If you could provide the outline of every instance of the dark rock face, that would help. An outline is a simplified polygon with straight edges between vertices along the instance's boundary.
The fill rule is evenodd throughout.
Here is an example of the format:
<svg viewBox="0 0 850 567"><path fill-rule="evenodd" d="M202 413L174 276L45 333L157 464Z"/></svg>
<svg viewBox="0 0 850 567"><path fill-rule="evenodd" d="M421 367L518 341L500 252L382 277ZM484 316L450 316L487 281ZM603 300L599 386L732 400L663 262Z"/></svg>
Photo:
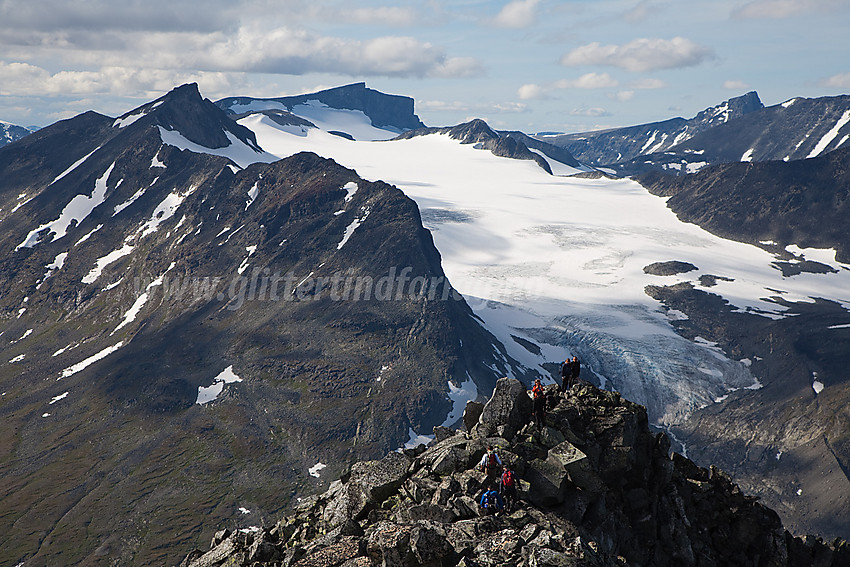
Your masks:
<svg viewBox="0 0 850 567"><path fill-rule="evenodd" d="M839 261L850 262L850 234L843 228L850 212L850 148L836 150L817 158L787 162L743 163L726 164L708 168L689 176L677 177L655 172L636 177L638 181L654 194L669 197L667 204L684 222L692 222L719 236L757 245L761 242L773 241L779 251L789 244L817 248L837 248Z"/></svg>
<svg viewBox="0 0 850 567"><path fill-rule="evenodd" d="M532 413L532 402L527 393L525 386L517 380L503 378L498 381L491 397L484 407L478 421L478 425L473 430L474 435L481 437L490 437L496 435L511 439L521 427L527 423Z"/></svg>
<svg viewBox="0 0 850 567"><path fill-rule="evenodd" d="M346 486L358 482L352 474L325 494L304 503L269 530L262 530L248 540L237 533L215 539L209 552L194 551L186 557L183 567L272 564L289 565L507 566L572 565L594 567L635 565L672 566L722 565L806 566L841 566L850 561L850 549L842 539L828 545L816 538L794 538L785 531L777 515L746 495L718 468L703 469L676 453L668 457L670 444L665 435L649 433L645 409L622 399L617 394L582 385L563 395L551 390L547 426L569 440L548 449L542 444L543 431L526 423L512 440L498 436L486 440L500 447L503 458L517 474L520 500L512 509L491 516L480 513L477 502L485 488L494 482L467 460L447 468L437 465L449 447L464 447L464 452L484 441L461 432L413 457L396 490L382 493L336 529L327 523L324 512ZM525 459L530 446L544 457ZM248 556L263 541L262 555ZM376 469L387 465L386 459L368 465Z"/></svg>
<svg viewBox="0 0 850 567"><path fill-rule="evenodd" d="M359 110L369 117L374 126L395 128L401 131L425 127L414 113L414 101L411 97L385 94L366 87L365 83L356 83L304 95L264 99L254 99L246 97L231 97L219 100L214 103L227 112L235 105L248 104L253 100L275 102L290 108L313 100L321 102L332 108L342 109Z"/></svg>
<svg viewBox="0 0 850 567"><path fill-rule="evenodd" d="M690 263L678 261L670 261L668 262L657 262L644 267L643 271L648 274L663 276L689 272L698 269L697 267Z"/></svg>

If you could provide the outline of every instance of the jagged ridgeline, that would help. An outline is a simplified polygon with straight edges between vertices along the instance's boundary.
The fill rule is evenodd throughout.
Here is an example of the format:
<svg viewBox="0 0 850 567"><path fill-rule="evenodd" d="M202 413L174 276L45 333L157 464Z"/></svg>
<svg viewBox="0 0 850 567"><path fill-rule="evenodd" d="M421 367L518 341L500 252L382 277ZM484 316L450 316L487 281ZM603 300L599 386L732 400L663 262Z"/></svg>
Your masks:
<svg viewBox="0 0 850 567"><path fill-rule="evenodd" d="M287 567L448 566L709 566L834 567L850 565L850 548L843 539L828 543L812 537L794 538L784 529L777 514L745 494L718 468L703 469L675 452L670 456L670 443L665 434L650 432L645 408L621 398L619 394L582 384L563 394L554 386L547 387L548 410L543 426L531 422L532 404L524 386L514 379L500 379L487 405L468 403L462 429L435 428L436 440L430 445L388 454L381 460L355 463L326 493L303 501L295 511L267 529L219 530L207 551L192 551L181 567L276 565ZM478 503L483 491L496 480L475 467L489 446L496 446L505 465L518 473L520 502L513 510L494 515L481 515Z"/></svg>

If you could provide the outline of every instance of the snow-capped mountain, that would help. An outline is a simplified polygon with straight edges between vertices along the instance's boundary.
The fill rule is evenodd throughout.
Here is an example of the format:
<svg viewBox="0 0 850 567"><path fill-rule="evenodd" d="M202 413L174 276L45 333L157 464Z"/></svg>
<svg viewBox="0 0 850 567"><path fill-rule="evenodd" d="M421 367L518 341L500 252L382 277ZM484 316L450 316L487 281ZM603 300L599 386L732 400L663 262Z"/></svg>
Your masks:
<svg viewBox="0 0 850 567"><path fill-rule="evenodd" d="M580 357L585 378L647 406L651 423L683 439L677 450L698 453L712 442L694 433L690 425L713 412L730 416L729 430L747 431L747 414L734 408L770 401L778 415L791 406L798 431L815 432L829 417L798 410L823 400L846 401L846 382L832 365L818 366L818 380L804 370L809 361L833 360L810 346L797 353L797 324L806 313L809 334L843 331L850 304L850 266L830 249L844 241L781 239L772 245L722 234L684 221L659 197L636 181L593 176L569 152L528 142L521 134L495 132L481 120L445 129L423 129L407 97L389 97L359 84L296 98L203 100L195 85L185 85L116 119L90 112L53 125L0 150L0 306L7 322L0 332L0 415L13 433L0 449L0 494L12 510L1 518L0 560L71 558L77 562L96 556L161 563L169 553L159 545L208 540L212 527L246 509L245 521L260 522L312 486L342 473L347 461L418 442L436 425L457 421L466 401L488 393L498 376L552 379L565 355ZM792 529L831 535L847 527L849 483L833 436L775 436L726 446L738 473L772 506L784 500L783 519ZM829 492L815 493L817 475L829 468ZM765 458L755 467L746 461L758 448ZM796 491L817 496L805 508ZM752 469L766 480L754 488ZM85 524L84 545L73 534ZM794 383L793 399L781 396Z"/></svg>
<svg viewBox="0 0 850 567"><path fill-rule="evenodd" d="M704 111L689 121L674 119L664 122L600 132L544 137L539 138L566 148L581 159L610 173L627 176L656 170L678 175L694 173L709 165L740 162L789 161L813 158L842 147L850 147L850 95L810 99L797 98L765 108L754 92L749 94Z"/></svg>
<svg viewBox="0 0 850 567"><path fill-rule="evenodd" d="M537 136L537 138L567 149L580 161L595 167L609 166L629 161L643 155L661 153L668 151L702 132L763 108L763 105L756 92L750 92L744 95L730 99L717 106L707 108L689 120L679 117L659 122L621 128L572 134L562 134Z"/></svg>
<svg viewBox="0 0 850 567"><path fill-rule="evenodd" d="M33 132L34 130L2 121L0 121L0 147L9 143L13 142L26 136Z"/></svg>
<svg viewBox="0 0 850 567"><path fill-rule="evenodd" d="M258 147L255 134L201 97L195 85L185 85L116 119L91 112L57 123L0 150L0 307L4 321L0 334L0 412L5 441L0 449L0 498L4 503L0 547L0 562L177 564L180 549L208 536L205 531L244 507L256 523L341 472L350 460L384 453L459 417L466 400L487 389L514 364L453 289L414 202L385 182L364 180L355 172L309 152L280 159Z"/></svg>
<svg viewBox="0 0 850 567"><path fill-rule="evenodd" d="M262 111L283 112L311 120L315 119L317 124L330 125L331 129L342 128L352 124L346 111L354 111L354 115L361 113L368 118L369 124L376 128L397 133L425 126L414 113L414 100L409 97L386 94L366 87L364 82L352 84L303 95L272 98L230 97L217 101L216 104L230 114L240 116L246 113ZM351 135L356 134L343 130L336 130ZM355 120L354 124L359 124L361 120Z"/></svg>

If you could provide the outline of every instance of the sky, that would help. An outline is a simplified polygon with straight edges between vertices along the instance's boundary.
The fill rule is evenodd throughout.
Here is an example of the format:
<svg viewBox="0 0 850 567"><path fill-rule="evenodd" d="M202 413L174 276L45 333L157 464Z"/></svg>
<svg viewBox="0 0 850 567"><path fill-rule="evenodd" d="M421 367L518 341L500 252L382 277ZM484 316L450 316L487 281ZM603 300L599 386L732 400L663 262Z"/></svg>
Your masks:
<svg viewBox="0 0 850 567"><path fill-rule="evenodd" d="M447 126L482 117L494 128L539 132L577 132L693 116L704 109L755 89L767 107L794 98L850 94L850 0L476 0L408 2L317 0L0 0L0 122L39 127L91 110L110 116L120 115L186 82L197 82L203 95L213 101L228 96L274 97L300 94L360 81L379 91L413 97L417 115L429 126Z"/></svg>

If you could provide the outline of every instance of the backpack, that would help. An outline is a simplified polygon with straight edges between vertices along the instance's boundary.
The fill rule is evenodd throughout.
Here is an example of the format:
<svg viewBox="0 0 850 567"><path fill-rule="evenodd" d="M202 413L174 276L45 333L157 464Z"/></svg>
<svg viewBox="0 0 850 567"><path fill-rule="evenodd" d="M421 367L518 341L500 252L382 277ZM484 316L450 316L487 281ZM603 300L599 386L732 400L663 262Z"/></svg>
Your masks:
<svg viewBox="0 0 850 567"><path fill-rule="evenodd" d="M496 507L497 502L495 498L496 493L492 489L484 494L484 499L483 508L491 508Z"/></svg>
<svg viewBox="0 0 850 567"><path fill-rule="evenodd" d="M488 467L496 467L497 465L496 454L494 450L493 452L489 453L488 460Z"/></svg>
<svg viewBox="0 0 850 567"><path fill-rule="evenodd" d="M509 469L503 473L502 478L502 482L503 486L509 488L514 486L514 479L513 474Z"/></svg>

